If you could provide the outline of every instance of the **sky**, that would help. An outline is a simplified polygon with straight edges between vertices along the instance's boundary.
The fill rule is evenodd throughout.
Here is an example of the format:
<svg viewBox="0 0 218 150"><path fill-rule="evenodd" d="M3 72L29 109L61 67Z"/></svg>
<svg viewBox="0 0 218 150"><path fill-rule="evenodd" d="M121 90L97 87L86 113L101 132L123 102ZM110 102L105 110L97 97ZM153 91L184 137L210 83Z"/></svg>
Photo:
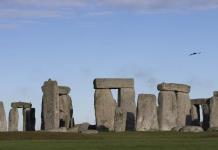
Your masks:
<svg viewBox="0 0 218 150"><path fill-rule="evenodd" d="M71 95L73 102L75 123L87 122L95 124L94 107L94 97L93 80L96 78L135 78L136 100L139 93L150 93L158 95L157 87L157 83L168 82L183 83L191 86L191 98L205 98L213 96L213 91L218 90L217 68L218 60L217 42L218 36L218 0L185 0L181 1L173 0L0 0L0 101L4 102L6 114L8 114L11 102L18 101L31 102L36 109L37 129L39 129L41 121L40 117L41 111L42 94L41 87L44 81L50 79L57 80L59 85L63 85L71 87ZM194 52L203 52L199 55L191 56L188 55Z"/></svg>

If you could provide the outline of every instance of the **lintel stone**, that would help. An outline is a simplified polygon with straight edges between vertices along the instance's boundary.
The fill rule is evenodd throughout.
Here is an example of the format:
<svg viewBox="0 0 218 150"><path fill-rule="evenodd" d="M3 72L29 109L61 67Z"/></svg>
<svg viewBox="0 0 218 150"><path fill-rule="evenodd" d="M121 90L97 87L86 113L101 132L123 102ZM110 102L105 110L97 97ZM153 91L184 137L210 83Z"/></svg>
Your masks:
<svg viewBox="0 0 218 150"><path fill-rule="evenodd" d="M95 79L94 82L94 88L97 89L112 89L127 88L134 88L134 79L117 78L116 78L97 78L99 79Z"/></svg>
<svg viewBox="0 0 218 150"><path fill-rule="evenodd" d="M11 107L14 108L25 108L23 109L27 108L31 108L32 106L32 104L31 103L21 102L13 102L12 104L11 102Z"/></svg>
<svg viewBox="0 0 218 150"><path fill-rule="evenodd" d="M197 99L192 99L191 102L192 105L198 105L209 104L210 102L210 98L201 98Z"/></svg>
<svg viewBox="0 0 218 150"><path fill-rule="evenodd" d="M190 91L191 87L188 85L183 84L169 83L162 83L158 85L157 89L160 91L172 91L179 92L190 93Z"/></svg>

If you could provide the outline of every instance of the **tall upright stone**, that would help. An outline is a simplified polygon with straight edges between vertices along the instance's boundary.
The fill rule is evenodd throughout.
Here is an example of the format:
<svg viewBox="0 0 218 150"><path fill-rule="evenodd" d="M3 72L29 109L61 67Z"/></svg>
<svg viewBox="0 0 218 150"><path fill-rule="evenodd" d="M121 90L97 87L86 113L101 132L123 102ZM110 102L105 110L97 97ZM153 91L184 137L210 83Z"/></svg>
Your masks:
<svg viewBox="0 0 218 150"><path fill-rule="evenodd" d="M7 130L7 124L5 111L3 102L0 102L0 132L8 131Z"/></svg>
<svg viewBox="0 0 218 150"><path fill-rule="evenodd" d="M216 96L212 97L212 98L210 102L210 128L218 128L218 97Z"/></svg>
<svg viewBox="0 0 218 150"><path fill-rule="evenodd" d="M135 130L136 118L136 112L135 95L135 90L132 88L120 88L118 92L118 106L121 107L124 112L126 112L127 116L126 125L126 130L130 131L134 131Z"/></svg>
<svg viewBox="0 0 218 150"><path fill-rule="evenodd" d="M178 113L177 107L177 103L176 96L175 92L171 91L162 91L159 93L158 100L159 105L158 109L158 113L159 127L161 131L170 131L172 128L177 127L177 111Z"/></svg>
<svg viewBox="0 0 218 150"><path fill-rule="evenodd" d="M42 130L58 129L59 127L60 122L59 121L59 89L56 81L55 81L50 80L46 81L42 87L43 94L42 107Z"/></svg>
<svg viewBox="0 0 218 150"><path fill-rule="evenodd" d="M200 106L198 105L192 105L191 110L192 125L193 126L200 126Z"/></svg>
<svg viewBox="0 0 218 150"><path fill-rule="evenodd" d="M191 112L190 114L191 109L191 105L190 98L188 93L178 92L176 93L177 99L177 126L181 127L191 125L192 123Z"/></svg>
<svg viewBox="0 0 218 150"><path fill-rule="evenodd" d="M156 97L155 95L147 94L141 94L138 96L137 109L137 117L136 130L139 131L152 131L159 130L158 120L157 115L157 110Z"/></svg>
<svg viewBox="0 0 218 150"><path fill-rule="evenodd" d="M25 108L27 109L23 109L23 114L24 124L23 122L24 128L23 126L24 130L25 131L35 131L35 125L36 121L35 116L35 108Z"/></svg>
<svg viewBox="0 0 218 150"><path fill-rule="evenodd" d="M9 113L9 126L8 131L18 131L18 127L19 115L17 108L12 108Z"/></svg>
<svg viewBox="0 0 218 150"><path fill-rule="evenodd" d="M202 104L203 119L202 128L206 131L210 126L210 104L206 103L208 104Z"/></svg>
<svg viewBox="0 0 218 150"><path fill-rule="evenodd" d="M126 130L126 115L127 115L120 107L116 107L115 115L114 130L116 132L125 132Z"/></svg>
<svg viewBox="0 0 218 150"><path fill-rule="evenodd" d="M59 97L60 115L59 113L60 117L60 127L63 127L70 128L71 124L72 114L73 116L72 102L71 97L68 95L60 95Z"/></svg>
<svg viewBox="0 0 218 150"><path fill-rule="evenodd" d="M111 90L107 89L96 89L94 98L95 100L94 104L95 108L95 113L97 129L100 130L114 131L114 121L115 115L116 103L112 95Z"/></svg>

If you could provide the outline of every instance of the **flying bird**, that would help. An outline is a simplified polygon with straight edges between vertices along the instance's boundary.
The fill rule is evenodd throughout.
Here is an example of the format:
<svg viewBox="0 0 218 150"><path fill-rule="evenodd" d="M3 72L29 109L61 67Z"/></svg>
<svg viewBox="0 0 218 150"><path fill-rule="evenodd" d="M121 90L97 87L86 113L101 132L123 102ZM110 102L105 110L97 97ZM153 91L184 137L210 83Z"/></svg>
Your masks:
<svg viewBox="0 0 218 150"><path fill-rule="evenodd" d="M199 55L203 52L193 52L195 53L191 53L189 56Z"/></svg>

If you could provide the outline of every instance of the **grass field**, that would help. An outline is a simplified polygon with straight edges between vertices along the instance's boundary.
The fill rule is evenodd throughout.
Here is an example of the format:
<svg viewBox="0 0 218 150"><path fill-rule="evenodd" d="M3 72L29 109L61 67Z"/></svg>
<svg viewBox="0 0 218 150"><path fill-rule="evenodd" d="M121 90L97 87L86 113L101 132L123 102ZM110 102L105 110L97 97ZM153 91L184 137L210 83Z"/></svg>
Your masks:
<svg viewBox="0 0 218 150"><path fill-rule="evenodd" d="M29 133L18 133L0 133L0 150L218 150L218 133L185 133L163 132L154 132L136 133L138 132L122 133L117 134L115 133L103 133L96 135L86 135L67 133L47 133L43 132Z"/></svg>

